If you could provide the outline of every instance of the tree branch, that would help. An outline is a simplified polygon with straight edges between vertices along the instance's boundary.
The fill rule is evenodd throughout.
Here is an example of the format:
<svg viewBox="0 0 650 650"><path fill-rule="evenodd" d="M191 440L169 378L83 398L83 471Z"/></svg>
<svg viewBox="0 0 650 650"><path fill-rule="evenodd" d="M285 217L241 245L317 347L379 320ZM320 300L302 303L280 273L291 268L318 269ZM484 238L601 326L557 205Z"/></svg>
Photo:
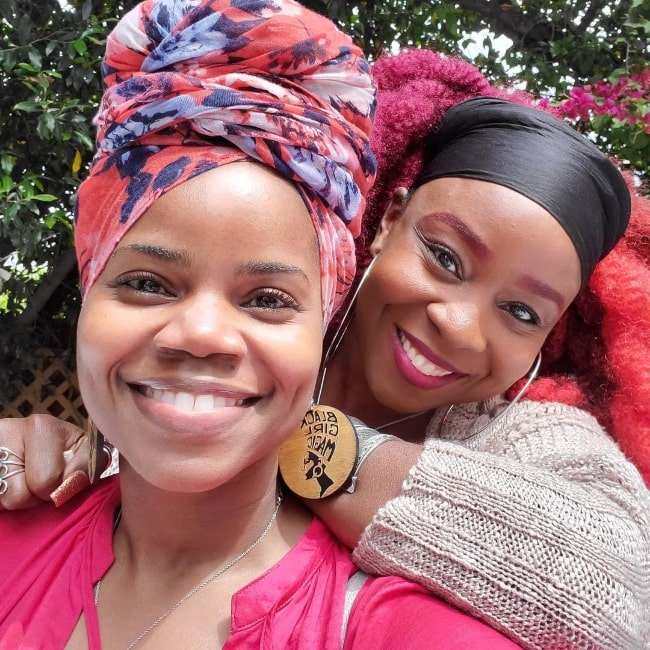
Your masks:
<svg viewBox="0 0 650 650"><path fill-rule="evenodd" d="M30 325L34 322L41 310L46 304L52 295L73 269L75 264L75 253L73 248L68 248L57 261L55 268L45 277L32 297L31 297L25 310L14 319L14 322L17 327Z"/></svg>
<svg viewBox="0 0 650 650"><path fill-rule="evenodd" d="M461 9L475 13L483 18L492 25L492 30L498 33L503 33L512 40L528 46L540 43L547 43L555 38L557 27L552 21L539 21L539 15L533 16L525 15L517 8L505 1L485 0L458 0L458 5Z"/></svg>

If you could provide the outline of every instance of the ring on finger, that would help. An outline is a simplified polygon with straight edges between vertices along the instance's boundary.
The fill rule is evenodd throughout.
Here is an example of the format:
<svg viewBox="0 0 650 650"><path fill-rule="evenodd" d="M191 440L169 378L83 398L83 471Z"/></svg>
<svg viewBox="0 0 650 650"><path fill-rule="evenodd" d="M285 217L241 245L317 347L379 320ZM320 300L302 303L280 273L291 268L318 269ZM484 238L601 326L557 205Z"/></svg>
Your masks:
<svg viewBox="0 0 650 650"><path fill-rule="evenodd" d="M16 452L9 448L4 446L0 446L0 463L8 462L10 464L18 464L24 466L24 458ZM17 460L15 462L12 458Z"/></svg>
<svg viewBox="0 0 650 650"><path fill-rule="evenodd" d="M0 496L4 495L7 491L9 486L8 479L15 475L25 472L24 466L22 468L1 474L0 483ZM2 470L2 465L0 465L0 473Z"/></svg>
<svg viewBox="0 0 650 650"><path fill-rule="evenodd" d="M0 479L6 478L10 475L14 475L18 471L24 471L25 465L24 460L20 455L8 448L0 446ZM12 466L17 467L22 469L11 472Z"/></svg>
<svg viewBox="0 0 650 650"><path fill-rule="evenodd" d="M25 465L24 460L19 454L7 447L0 446L0 496L4 495L7 491L9 486L8 481L9 478L25 471Z"/></svg>

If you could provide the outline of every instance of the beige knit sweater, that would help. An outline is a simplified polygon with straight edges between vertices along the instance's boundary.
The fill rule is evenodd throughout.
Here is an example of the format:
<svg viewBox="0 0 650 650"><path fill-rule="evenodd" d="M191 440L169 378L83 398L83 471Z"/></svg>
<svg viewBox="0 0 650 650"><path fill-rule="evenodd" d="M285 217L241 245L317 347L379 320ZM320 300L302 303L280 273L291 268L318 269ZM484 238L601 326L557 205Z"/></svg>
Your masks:
<svg viewBox="0 0 650 650"><path fill-rule="evenodd" d="M636 469L591 416L581 410L554 403L522 402L483 432L463 442L470 430L504 407L500 398L481 405L471 404L456 409L439 437L440 414L431 420L424 449L404 484L402 493L379 511L354 552L355 562L368 573L398 574L415 581L507 634L523 647L550 650L582 648L610 650L644 650L650 648L650 493Z"/></svg>

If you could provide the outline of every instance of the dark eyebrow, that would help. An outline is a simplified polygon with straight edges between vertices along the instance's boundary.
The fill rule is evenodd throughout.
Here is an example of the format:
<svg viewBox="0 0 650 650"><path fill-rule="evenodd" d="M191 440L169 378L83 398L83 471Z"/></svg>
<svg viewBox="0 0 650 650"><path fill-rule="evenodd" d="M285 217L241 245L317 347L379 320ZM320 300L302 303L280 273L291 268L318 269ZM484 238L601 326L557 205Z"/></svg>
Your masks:
<svg viewBox="0 0 650 650"><path fill-rule="evenodd" d="M522 275L517 281L518 286L535 294L543 298L550 300L556 304L561 311L563 311L565 307L565 301L562 295L552 287L528 275Z"/></svg>
<svg viewBox="0 0 650 650"><path fill-rule="evenodd" d="M147 244L134 243L119 247L114 252L112 257L124 252L132 250L150 257L161 260L175 263L187 268L191 266L192 261L192 257L187 251L171 249L162 246Z"/></svg>
<svg viewBox="0 0 650 650"><path fill-rule="evenodd" d="M491 256L491 251L485 242L481 239L479 235L470 228L468 224L453 213L445 212L433 212L424 216L424 219L445 223L452 227L464 240L478 258L483 261Z"/></svg>
<svg viewBox="0 0 650 650"><path fill-rule="evenodd" d="M236 270L237 275L273 275L284 274L299 275L309 285L310 281L306 273L301 268L291 265L278 262L268 262L250 261L239 266Z"/></svg>
<svg viewBox="0 0 650 650"><path fill-rule="evenodd" d="M134 243L119 248L114 251L113 256L125 251L134 250L150 257L175 263L187 268L191 266L192 262L192 257L187 251L171 249L161 246L155 245ZM303 278L307 284L310 284L309 278L303 270L298 267L278 262L267 262L249 261L237 267L236 272L237 275L266 275L289 274L297 275Z"/></svg>

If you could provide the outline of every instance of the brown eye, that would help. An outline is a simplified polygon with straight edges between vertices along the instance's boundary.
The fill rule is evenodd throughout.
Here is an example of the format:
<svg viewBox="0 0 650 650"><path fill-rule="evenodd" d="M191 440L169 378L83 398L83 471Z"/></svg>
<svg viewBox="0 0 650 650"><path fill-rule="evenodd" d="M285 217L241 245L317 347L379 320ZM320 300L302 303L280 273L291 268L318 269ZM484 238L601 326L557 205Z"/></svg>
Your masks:
<svg viewBox="0 0 650 650"><path fill-rule="evenodd" d="M539 317L534 310L521 303L509 303L503 307L503 308L517 320L524 323L535 325L539 325L540 321Z"/></svg>
<svg viewBox="0 0 650 650"><path fill-rule="evenodd" d="M253 297L246 305L250 307L270 311L289 309L295 309L297 305L296 301L290 296L284 292L272 289L265 289Z"/></svg>
<svg viewBox="0 0 650 650"><path fill-rule="evenodd" d="M445 271L451 273L460 279L460 264L457 258L453 252L447 248L439 244L428 243L427 245L436 265Z"/></svg>
<svg viewBox="0 0 650 650"><path fill-rule="evenodd" d="M112 284L115 288L127 291L134 294L152 295L161 296L168 296L169 292L158 277L149 273L136 273L122 276L116 279Z"/></svg>
<svg viewBox="0 0 650 650"><path fill-rule="evenodd" d="M150 279L141 280L133 281L131 284L136 290L148 293L158 293L162 291L162 287L157 283Z"/></svg>

